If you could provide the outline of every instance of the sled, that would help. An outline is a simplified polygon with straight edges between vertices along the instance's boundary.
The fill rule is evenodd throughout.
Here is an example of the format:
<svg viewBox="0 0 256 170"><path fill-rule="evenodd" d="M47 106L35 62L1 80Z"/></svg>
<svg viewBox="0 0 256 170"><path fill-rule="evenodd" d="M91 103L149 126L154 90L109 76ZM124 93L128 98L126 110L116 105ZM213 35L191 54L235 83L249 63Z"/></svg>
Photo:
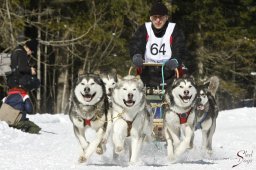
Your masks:
<svg viewBox="0 0 256 170"><path fill-rule="evenodd" d="M165 90L163 86L165 86L165 84L160 84L159 86L155 87L147 87L147 85L145 85L145 89L146 99L149 105L150 105L153 112L154 117L153 118L153 132L152 132L154 140L157 141L164 141L165 139L163 130L164 126L164 117L163 106L165 102L164 100L164 96ZM163 64L161 63L155 63L150 62L146 63L143 63L143 66L146 67L162 67ZM175 69L176 77L179 78L179 70L177 69ZM131 70L132 72L133 67L130 67L128 74L129 75L131 75ZM139 73L138 69L137 71L137 75ZM163 75L158 75L161 76Z"/></svg>
<svg viewBox="0 0 256 170"><path fill-rule="evenodd" d="M146 91L146 98L152 109L154 114L153 123L153 138L157 141L161 141L165 140L163 128L164 128L164 115L163 106L165 102L164 100L165 88L165 84L160 84L159 86L155 87L147 87L147 85L145 85ZM144 63L143 65L146 67L162 67L162 63ZM177 79L179 77L179 73L178 69L175 69Z"/></svg>
<svg viewBox="0 0 256 170"><path fill-rule="evenodd" d="M163 94L162 89L161 91L159 87L154 88L150 87L146 87L146 99L151 107L154 116L153 119L153 132L152 132L154 140L158 141L162 141L164 140L163 125L163 117L164 115L162 106L163 100Z"/></svg>

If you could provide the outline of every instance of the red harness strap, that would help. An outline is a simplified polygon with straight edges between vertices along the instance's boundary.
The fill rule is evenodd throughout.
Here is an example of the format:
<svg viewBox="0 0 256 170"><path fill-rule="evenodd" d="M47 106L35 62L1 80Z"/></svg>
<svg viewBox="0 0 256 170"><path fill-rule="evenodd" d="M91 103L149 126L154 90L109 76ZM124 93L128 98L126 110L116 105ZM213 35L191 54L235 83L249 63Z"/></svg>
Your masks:
<svg viewBox="0 0 256 170"><path fill-rule="evenodd" d="M14 94L19 94L23 97L26 97L24 96L28 95L26 90L25 90L21 88L18 88L14 87L16 88L11 88L8 92L7 94L9 95Z"/></svg>
<svg viewBox="0 0 256 170"><path fill-rule="evenodd" d="M175 113L178 115L180 122L180 124L182 124L186 123L192 109L191 108L188 112L182 113Z"/></svg>
<svg viewBox="0 0 256 170"><path fill-rule="evenodd" d="M91 119L84 119L84 125L87 126L91 126Z"/></svg>
<svg viewBox="0 0 256 170"><path fill-rule="evenodd" d="M140 67L136 69L136 76L141 74L142 72L142 67Z"/></svg>

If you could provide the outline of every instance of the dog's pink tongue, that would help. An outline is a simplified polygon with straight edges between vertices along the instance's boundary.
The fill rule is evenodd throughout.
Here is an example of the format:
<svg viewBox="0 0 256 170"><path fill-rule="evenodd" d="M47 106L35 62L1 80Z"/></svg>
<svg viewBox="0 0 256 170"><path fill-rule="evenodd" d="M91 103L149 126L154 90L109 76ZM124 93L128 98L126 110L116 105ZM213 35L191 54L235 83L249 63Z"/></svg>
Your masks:
<svg viewBox="0 0 256 170"><path fill-rule="evenodd" d="M89 102L91 99L91 95L87 95L84 97L85 101Z"/></svg>

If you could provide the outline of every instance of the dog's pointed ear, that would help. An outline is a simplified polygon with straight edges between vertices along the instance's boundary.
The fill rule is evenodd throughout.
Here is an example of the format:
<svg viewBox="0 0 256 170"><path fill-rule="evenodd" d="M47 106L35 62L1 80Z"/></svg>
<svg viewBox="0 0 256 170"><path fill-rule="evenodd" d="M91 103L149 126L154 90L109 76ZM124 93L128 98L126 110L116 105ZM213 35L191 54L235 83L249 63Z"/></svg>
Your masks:
<svg viewBox="0 0 256 170"><path fill-rule="evenodd" d="M140 90L144 90L144 84L140 78L138 80L137 76L136 79L138 83L138 87Z"/></svg>
<svg viewBox="0 0 256 170"><path fill-rule="evenodd" d="M195 79L194 76L190 75L189 78L191 80L195 83Z"/></svg>
<svg viewBox="0 0 256 170"><path fill-rule="evenodd" d="M122 76L118 74L117 75L117 82L118 82L122 80Z"/></svg>
<svg viewBox="0 0 256 170"><path fill-rule="evenodd" d="M136 75L136 77L135 78L139 80L141 79L140 76L141 75Z"/></svg>
<svg viewBox="0 0 256 170"><path fill-rule="evenodd" d="M114 68L112 68L111 71L111 73L116 74L117 74L117 70Z"/></svg>
<svg viewBox="0 0 256 170"><path fill-rule="evenodd" d="M79 69L78 73L78 77L85 74L85 71L83 69Z"/></svg>
<svg viewBox="0 0 256 170"><path fill-rule="evenodd" d="M123 81L123 79L120 75L118 78L117 84L115 88L120 89L121 85L122 87Z"/></svg>
<svg viewBox="0 0 256 170"><path fill-rule="evenodd" d="M99 71L98 69L93 72L95 74L101 75L100 74L100 69Z"/></svg>
<svg viewBox="0 0 256 170"><path fill-rule="evenodd" d="M208 88L210 84L210 82L205 82L203 85L204 88L208 89Z"/></svg>
<svg viewBox="0 0 256 170"><path fill-rule="evenodd" d="M105 86L104 83L99 74L91 73L88 74L93 77L94 81L98 84L102 86Z"/></svg>
<svg viewBox="0 0 256 170"><path fill-rule="evenodd" d="M175 87L177 82L178 78L175 77L172 82L171 85L172 88Z"/></svg>

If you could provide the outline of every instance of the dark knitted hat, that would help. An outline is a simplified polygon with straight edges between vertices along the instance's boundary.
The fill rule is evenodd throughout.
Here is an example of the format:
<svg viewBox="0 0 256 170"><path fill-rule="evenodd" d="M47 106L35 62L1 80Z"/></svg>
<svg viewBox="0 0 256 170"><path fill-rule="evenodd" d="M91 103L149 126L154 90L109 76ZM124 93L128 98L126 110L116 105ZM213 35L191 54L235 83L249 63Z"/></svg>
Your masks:
<svg viewBox="0 0 256 170"><path fill-rule="evenodd" d="M161 2L158 1L158 2L153 3L153 4L150 11L150 16L157 15L163 16L168 15L168 10L166 6Z"/></svg>
<svg viewBox="0 0 256 170"><path fill-rule="evenodd" d="M37 50L37 40L33 39L31 40L26 41L25 45L33 52L36 52Z"/></svg>

